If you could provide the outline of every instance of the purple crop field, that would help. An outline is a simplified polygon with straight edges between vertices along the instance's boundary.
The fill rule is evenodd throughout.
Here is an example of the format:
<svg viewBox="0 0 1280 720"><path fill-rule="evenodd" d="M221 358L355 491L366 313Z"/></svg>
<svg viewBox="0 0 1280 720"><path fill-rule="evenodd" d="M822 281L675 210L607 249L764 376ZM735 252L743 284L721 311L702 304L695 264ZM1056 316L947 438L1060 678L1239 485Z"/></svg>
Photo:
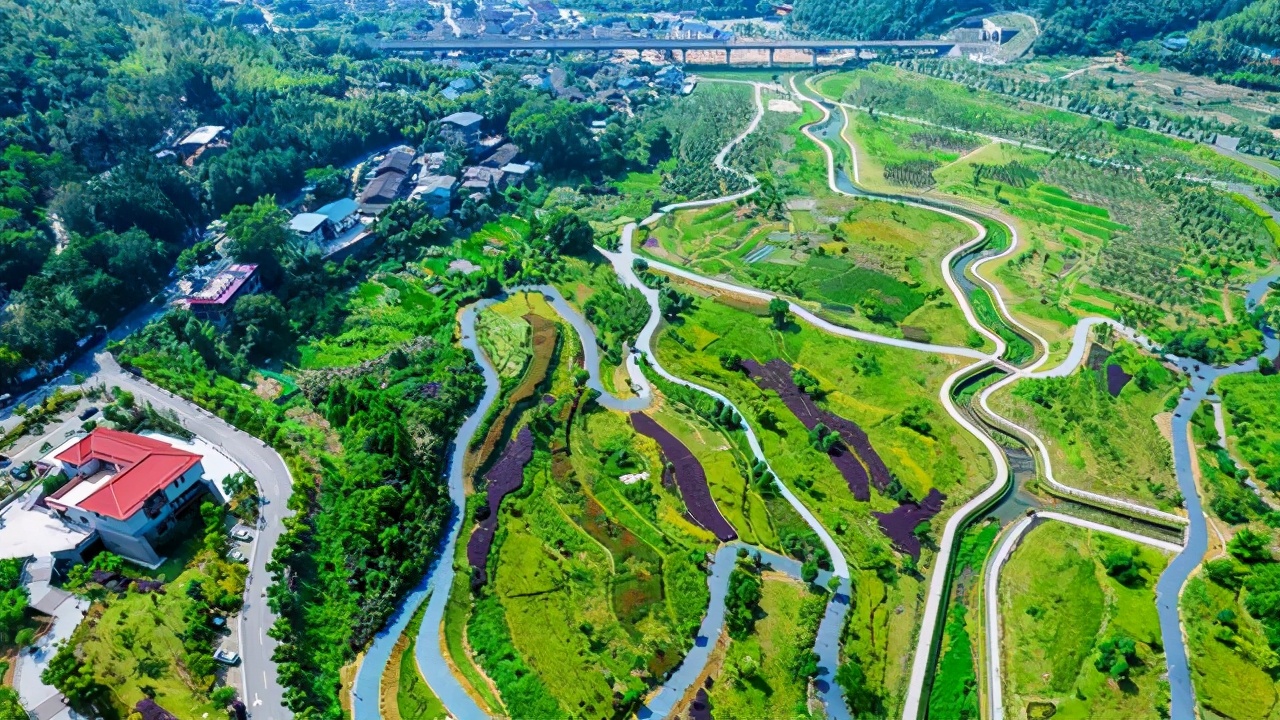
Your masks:
<svg viewBox="0 0 1280 720"><path fill-rule="evenodd" d="M844 477L856 500L865 501L870 499L868 483L872 483L880 490L887 488L892 480L892 475L877 452L873 448L866 433L854 422L818 407L812 399L795 385L792 379L792 366L779 358L762 365L752 360L745 360L742 364L759 387L776 391L790 411L810 430L820 423L839 435L843 444L835 446L829 454L833 463Z"/></svg>
<svg viewBox="0 0 1280 720"><path fill-rule="evenodd" d="M883 533L892 540L899 549L910 554L914 558L919 559L921 547L919 541L913 532L917 526L935 516L942 508L945 496L935 488L931 490L921 503L910 503L902 504L889 513L873 512Z"/></svg>
<svg viewBox="0 0 1280 720"><path fill-rule="evenodd" d="M485 475L485 486L487 494L489 513L477 526L470 537L467 548L468 561L473 569L472 588L477 589L487 582L486 564L498 523L498 513L502 500L509 494L519 489L523 482L523 470L532 458L533 450L533 437L526 425L504 449L499 459Z"/></svg>
<svg viewBox="0 0 1280 720"><path fill-rule="evenodd" d="M674 466L675 480L690 514L696 523L711 532L723 543L737 538L736 531L721 514L710 493L704 469L683 443L648 416L638 412L630 414L631 423L637 432L657 441L666 460Z"/></svg>
<svg viewBox="0 0 1280 720"><path fill-rule="evenodd" d="M1132 376L1125 372L1119 365L1113 364L1106 365L1106 375L1107 387L1109 394L1113 397L1117 397L1125 386L1131 380Z"/></svg>

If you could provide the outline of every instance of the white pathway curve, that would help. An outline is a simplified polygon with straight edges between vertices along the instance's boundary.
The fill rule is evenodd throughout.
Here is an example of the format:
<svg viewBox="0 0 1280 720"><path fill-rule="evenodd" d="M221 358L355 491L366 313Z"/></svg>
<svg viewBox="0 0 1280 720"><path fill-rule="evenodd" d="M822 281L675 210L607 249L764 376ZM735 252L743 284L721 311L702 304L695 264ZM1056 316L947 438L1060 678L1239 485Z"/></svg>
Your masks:
<svg viewBox="0 0 1280 720"><path fill-rule="evenodd" d="M1183 550L1183 546L1091 521L1051 511L1038 511L1022 519L1005 532L986 570L985 587L984 592L987 654L989 670L987 674L989 700L992 720L1000 720L1005 717L1005 709L1000 664L1002 653L1002 628L999 617L999 598L998 589L1001 570L1026 533L1041 520L1051 520L1105 533L1154 547L1175 555Z"/></svg>
<svg viewBox="0 0 1280 720"><path fill-rule="evenodd" d="M944 258L943 276L970 325L996 344L994 356L956 372L945 381L941 399L949 415L981 441L995 459L996 471L992 484L952 515L945 527L938 555L940 561L932 575L904 708L904 719L915 720L920 715L925 683L932 666L932 648L946 588L949 562L959 530L971 515L998 497L1011 479L1002 452L984 432L978 430L950 401L950 390L959 378L1003 354L1006 346L1002 339L978 323L970 305L951 273L952 261L985 240L985 226L968 217L933 205L893 198L895 202L927 209L961 220L977 230L978 237L954 250ZM1000 253L980 259L972 264L970 276L989 293L1005 321L1016 331L1038 343L1039 357L1028 367L1011 373L1002 381L986 389L980 396L980 404L986 413L1005 427L1031 439L1038 449L1045 471L1046 481L1058 491L1077 498L1128 510L1159 519L1186 523L1185 518L1140 505L1062 485L1052 475L1052 465L1045 445L1034 433L992 412L985 401L994 391L1025 377L1068 375L1079 363L1088 345L1089 331L1098 323L1110 323L1131 337L1138 337L1134 332L1107 319L1092 318L1081 321L1076 330L1071 351L1059 368L1042 374L1035 373L1048 359L1048 341L1013 317L997 288L977 271L980 266L1013 253L1019 244L1017 229L999 218L980 213L1005 226L1010 235L1010 245ZM825 105L800 91L792 76L792 89L801 100L811 103L823 113L822 120L804 129L805 134L823 149L828 161L828 184L832 191L845 194L837 185L834 152L809 130L830 121L830 112ZM839 134L850 152L855 178L859 178L857 150L845 131L849 123L847 109L841 107L844 122ZM996 654L992 676L999 674L999 661Z"/></svg>

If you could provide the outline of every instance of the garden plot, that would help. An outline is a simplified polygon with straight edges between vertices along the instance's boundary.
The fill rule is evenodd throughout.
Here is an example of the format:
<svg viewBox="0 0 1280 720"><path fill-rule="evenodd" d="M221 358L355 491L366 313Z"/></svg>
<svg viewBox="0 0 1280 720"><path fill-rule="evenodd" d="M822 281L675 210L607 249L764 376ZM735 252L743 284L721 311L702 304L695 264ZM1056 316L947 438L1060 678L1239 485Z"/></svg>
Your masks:
<svg viewBox="0 0 1280 720"><path fill-rule="evenodd" d="M532 458L533 450L533 435L527 426L522 428L514 439L507 445L499 459L485 476L486 512L472 533L467 546L467 557L472 569L472 589L477 589L487 582L486 565L497 528L501 503L507 495L518 490L523 482L523 470Z"/></svg>

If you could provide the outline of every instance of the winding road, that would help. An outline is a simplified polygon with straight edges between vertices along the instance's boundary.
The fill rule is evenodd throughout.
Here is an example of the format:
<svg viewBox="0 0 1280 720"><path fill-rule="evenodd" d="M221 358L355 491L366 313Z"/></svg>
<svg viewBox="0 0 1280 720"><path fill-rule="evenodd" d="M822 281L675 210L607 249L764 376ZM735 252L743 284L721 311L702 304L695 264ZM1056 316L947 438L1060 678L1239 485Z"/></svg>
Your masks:
<svg viewBox="0 0 1280 720"><path fill-rule="evenodd" d="M802 130L827 156L828 184L833 192L914 206L946 215L973 227L976 237L948 253L942 262L943 277L970 326L995 346L995 352L923 343L857 331L828 322L788 299L793 314L823 331L853 339L974 360L945 379L938 397L950 417L979 440L993 459L993 481L953 513L946 523L925 599L925 607L903 711L906 720L919 718L945 596L950 562L960 531L968 521L997 501L1010 485L1011 473L1000 446L951 401L952 390L962 379L991 365L1008 373L1005 378L979 393L979 405L987 417L1037 448L1046 481L1057 491L1089 503L1119 509L1161 521L1190 524L1186 547L1057 513L1040 512L1019 521L1000 546L987 579L989 599L998 585L998 571L1021 535L1038 518L1069 522L1180 552L1156 587L1163 638L1169 662L1174 718L1192 717L1194 706L1176 606L1177 593L1205 551L1204 519L1190 474L1186 430L1190 413L1220 375L1257 369L1256 361L1205 373L1184 393L1175 422L1175 464L1190 518L1064 485L1055 480L1046 446L1033 432L993 412L986 400L1000 388L1026 377L1060 377L1075 371L1083 359L1092 329L1103 322L1151 352L1155 345L1134 331L1105 318L1084 318L1076 327L1068 355L1056 368L1040 370L1049 358L1048 341L1015 319L998 290L976 268L1015 252L1020 242L1016 228L1000 218L975 209L909 197L871 194L854 187L838 169L833 150L813 132L828 132L835 121L827 103L801 92L792 76L791 88L797 98L818 107L823 118ZM414 609L429 595L428 611L417 641L419 667L452 714L465 719L483 714L448 670L440 651L439 626L453 573L450 563L440 562L369 651L353 692L357 720L377 717L377 687L385 662L379 642L392 646ZM583 344L590 387L599 392L601 405L627 413L649 407L653 392L640 366L641 357L662 377L734 405L717 392L668 373L653 354L652 340L661 322L657 291L643 284L634 271L636 222L623 228L621 247L615 252L600 249L624 284L638 289L650 304L651 314L625 364L637 397L621 399L607 392L601 382L594 330L552 287L537 287L565 320L575 327ZM986 227L972 213L1002 224L1010 234L1009 247L974 261L966 278L990 294L1003 321L1037 347L1037 358L1026 367L1018 369L1001 359L1007 348L1003 338L979 322L955 275L956 260L987 242ZM701 673L723 620L723 587L732 564L721 561L740 544L721 546L708 579L713 598L694 647L665 685L652 694L640 712L642 718L665 716ZM839 661L839 635L848 606L849 565L826 529L779 477L779 490L817 534L831 555L834 575L842 580L820 629L816 646L825 674L833 672ZM646 258L652 269L712 288L765 300L775 295ZM998 719L1002 714L997 607L989 601L988 630L989 690ZM638 224L649 227L675 211L740 201L756 191L754 187L729 196L669 205ZM716 167L750 179L747 174L724 164L732 149L756 129L763 114L760 83L753 83L757 112L745 130L728 143L715 158ZM840 688L827 677L817 683L829 717L841 720L850 716ZM476 427L460 431L450 472L450 493L461 508L460 457ZM491 368L474 341L474 313L484 306L478 304L463 312L463 344L474 352L489 377ZM745 420L742 427L755 458L769 465L757 436ZM851 153L854 182L860 182L857 154L851 138L839 133ZM483 417L497 380L490 380L485 400L467 421ZM451 558L459 527L454 526L442 557ZM1268 350L1273 353L1280 343L1268 335ZM849 122L847 108L840 107L844 128ZM433 583L447 592L431 593Z"/></svg>
<svg viewBox="0 0 1280 720"><path fill-rule="evenodd" d="M262 499L259 523L249 559L249 569L239 627L239 652L242 658L243 698L251 717L269 720L293 717L284 703L284 693L277 676L277 667L273 657L278 642L267 633L277 620L267 603L266 593L273 580L266 566L284 528L284 520L294 513L287 506L292 490L292 477L280 455L260 440L238 429L195 404L124 371L110 354L102 353L94 357L99 369L85 382L121 388L133 394L139 403L148 403L159 410L173 411L188 430L226 450L257 482Z"/></svg>

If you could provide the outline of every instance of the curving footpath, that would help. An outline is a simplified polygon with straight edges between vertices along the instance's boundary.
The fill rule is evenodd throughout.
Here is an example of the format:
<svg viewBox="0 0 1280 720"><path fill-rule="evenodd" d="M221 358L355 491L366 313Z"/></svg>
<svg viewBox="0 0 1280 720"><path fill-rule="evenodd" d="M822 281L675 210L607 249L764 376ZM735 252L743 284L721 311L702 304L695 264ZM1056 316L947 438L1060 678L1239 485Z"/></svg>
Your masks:
<svg viewBox="0 0 1280 720"><path fill-rule="evenodd" d="M842 173L837 174L833 150L812 131L829 132L834 118L827 105L800 92L793 75L790 86L797 97L818 107L823 119L804 127L802 132L821 147L827 157L828 185L833 192L913 206L946 215L973 227L976 237L949 252L942 262L943 277L970 326L994 344L996 352L988 354L978 350L920 343L853 330L829 323L798 304L788 301L791 311L820 330L858 340L976 360L946 378L938 396L949 416L978 439L993 459L993 483L953 513L945 526L938 555L941 562L932 573L904 708L904 717L913 720L920 714L924 682L931 668L932 648L945 589L949 563L960 529L976 512L989 506L1007 490L1011 477L1004 454L985 431L976 426L951 400L951 391L961 379L989 364L1009 372L1008 376L979 395L981 408L995 421L1036 446L1045 470L1045 480L1061 494L1170 522L1191 523L1189 543L1161 579L1160 587L1174 580L1173 566L1192 554L1199 521L1199 540L1204 543L1203 519L1193 487L1189 493L1181 477L1188 465L1178 461L1180 487L1188 501L1189 519L1140 505L1063 485L1054 479L1046 446L1033 432L993 413L985 401L996 390L1024 377L1056 377L1069 374L1082 362L1092 328L1105 322L1147 350L1155 351L1153 343L1130 329L1105 318L1085 318L1077 325L1067 357L1053 370L1039 371L1048 360L1048 342L1013 316L996 287L976 271L979 266L1014 253L1020 241L1016 228L1001 219L976 210L933 201L926 203L909 197L868 194L853 187ZM620 399L607 392L600 380L595 335L589 324L552 287L540 286L529 289L544 293L556 311L578 331L587 357L588 387L600 392L600 404L627 413L648 407L653 394L639 363L643 355L652 369L667 380L703 392L738 410L720 393L668 373L653 356L652 339L661 322L657 291L642 284L635 272L634 236L637 223L625 226L619 252L602 251L624 284L637 288L651 305L650 317L625 363L637 398ZM962 212L979 214L1005 226L1010 234L1010 245L1000 252L981 257L969 266L974 271L965 278L988 291L1005 323L1038 346L1040 355L1026 368L1014 368L1000 358L1007 349L1004 340L979 322L954 273L956 259L986 242L986 227ZM709 579L713 597L696 645L664 686L655 693L641 711L643 717L663 715L684 695L709 658L708 638L717 637L723 620L724 587L731 564L719 560L733 545L719 549ZM841 587L828 605L815 647L823 663L823 673L833 672L839 662L839 635L848 606L848 563L825 528L779 478L778 489L817 534L832 557L833 574L841 578ZM465 697L457 680L449 673L439 650L439 621L448 592L433 594L418 642L419 667L436 666L428 680L454 715L465 717L481 713L469 696L452 701L436 685L453 686ZM656 270L716 289L766 300L778 297L761 290L711 278L649 259L647 263ZM730 141L715 157L715 167L754 181L750 175L724 164L731 150L757 128L764 111L760 83L754 83L757 112L746 130ZM759 189L755 186L728 196L668 205L639 223L649 227L674 211L740 201ZM829 716L842 720L849 715L839 686L821 677L816 684ZM1175 718L1195 704L1182 702L1175 667L1177 653L1170 646L1165 611L1160 616L1173 688ZM1137 541L1157 544L1165 542L1066 516L1042 512L1037 515L1135 537ZM744 421L743 428L755 459L770 465L752 428ZM860 182L857 153L852 141L840 132L851 153L855 181ZM990 677L994 693L999 693L999 656L997 652ZM356 718L376 716L377 679L373 680L373 715L357 711ZM1172 614L1174 629L1180 639L1175 589ZM471 350L481 358L482 354L474 344L474 317L471 313ZM1180 412L1183 443L1189 412ZM1257 302L1266 288L1251 290L1250 300ZM1248 362L1222 372L1248 372ZM1175 457L1178 452L1179 422L1175 417ZM843 127L849 124L847 109L841 106ZM1185 675L1185 648L1174 642L1181 655ZM1012 551L1012 540L1006 539L1004 558ZM988 641L998 648L998 635L989 635ZM1194 558L1187 573L1196 566L1203 549ZM450 534L450 558L456 529ZM431 618L438 597L439 613ZM426 594L415 591L416 603ZM1205 391L1218 375L1206 380ZM1025 530L1031 518L1018 525ZM1276 341L1269 336L1269 350ZM430 576L422 589L428 591Z"/></svg>
<svg viewBox="0 0 1280 720"><path fill-rule="evenodd" d="M1200 366L1199 372L1190 361L1180 360L1179 364L1191 379L1190 386L1183 391L1175 410L1172 429L1172 440L1176 478L1189 513L1190 523L1185 549L1172 560L1156 584L1156 600L1167 664L1173 711L1170 720L1190 720L1196 716L1196 702L1178 604L1182 589L1190 575L1198 568L1208 549L1207 524L1193 471L1194 459L1189 440L1189 425L1191 416L1204 400L1213 393L1213 386L1220 377L1257 371L1259 362L1255 359L1222 368ZM1274 357L1280 350L1280 342L1272 330L1265 334L1265 356ZM1280 279L1278 272L1264 279L1255 286L1263 289L1251 294L1250 300L1255 304L1261 301L1266 282Z"/></svg>
<svg viewBox="0 0 1280 720"><path fill-rule="evenodd" d="M476 314L496 300L484 300L465 308L460 315L461 345L472 353L484 376L485 390L482 398L461 426L453 442L447 473L452 511L444 542L437 552L432 566L418 586L404 599L388 625L375 637L360 665L352 691L353 716L355 720L381 718L380 705L381 679L396 643L425 598L429 599L415 647L415 660L425 680L453 716L468 719L487 717L485 713L452 673L442 651L439 632L455 574L453 562L457 540L465 517L465 455L477 429L498 397L501 379L478 344L475 326Z"/></svg>
<svg viewBox="0 0 1280 720"><path fill-rule="evenodd" d="M450 563L437 561L421 584L407 596L389 625L374 639L360 667L352 694L354 718L380 718L379 701L381 678L396 642L424 599L430 598L415 646L417 666L450 713L460 718L483 717L484 713L452 674L440 648L439 630L454 573L451 561L465 504L462 458L479 424L496 399L500 380L475 340L475 314L499 300L490 298L464 309L462 316L462 345L473 352L485 373L486 394L461 428L455 441L449 472L451 497L456 507L445 545L437 557L450 559ZM778 489L817 534L831 556L833 571L819 575L820 583L834 574L842 580L820 624L815 645L821 672L815 685L831 719L845 720L849 717L840 686L831 680L839 663L839 639L851 592L848 563L827 530L781 480ZM721 560L746 545L739 543L723 546L716 555L708 581L712 597L693 649L639 712L641 717L666 717L699 677L724 624L724 605L729 574L734 563ZM538 292L576 330L583 347L589 387L601 393L597 400L604 407L626 413L646 409L652 401L652 390L634 353L627 357L628 373L638 397L623 399L610 394L602 385L595 331L553 286L542 285L513 288L512 292ZM634 223L624 229L627 253L605 252L624 283L640 289L650 306L651 315L636 344L646 353L650 367L667 380L709 394L741 413L724 395L669 374L652 355L650 343L661 320L657 291L644 285L635 274L629 252ZM753 548L774 568L798 577L800 564L792 560ZM756 459L769 465L753 429L745 421L742 426Z"/></svg>
<svg viewBox="0 0 1280 720"><path fill-rule="evenodd" d="M1101 504L1169 522L1187 523L1189 519L1140 505L1059 484L1052 474L1052 467L1045 444L1032 432L992 412L986 401L993 392L1023 377L1051 377L1069 374L1078 366L1088 345L1089 332L1098 324L1107 323L1148 350L1155 350L1151 342L1130 329L1105 318L1086 318L1077 325L1070 354L1057 368L1040 373L1036 372L1048 359L1048 342L1015 318L994 285L977 272L978 266L1014 252L1018 244L1018 230L1002 219L985 215L1008 228L1011 243L1003 252L982 258L972 264L971 278L981 284L995 301L1002 317L1011 327L1034 340L1042 351L1039 358L1027 368L1018 370L980 394L980 405L988 416L1018 436L1030 439L1037 449L1045 470L1045 480L1058 492L1095 504ZM986 436L961 416L950 401L949 392L958 378L985 364L981 362L959 371L945 382L943 403L950 415L983 442L996 462L995 480L986 490L960 508L947 523L939 553L943 561L932 577L903 717L913 720L920 714L925 682L931 668L932 648L946 584L946 570L958 530L971 516L1001 494L1009 483L1003 455ZM965 297L954 282L951 262L962 253L981 242L986 230L967 217L959 216L960 220L979 226L980 238L956 249L944 261L944 276L972 327L997 343L997 356L1003 353L1004 344L976 322ZM805 133L822 147L828 158L828 182L833 191L851 194L838 186L833 152L808 130L830 123L831 113L824 104L800 92L793 77L790 84L797 95L823 111L823 120L805 128ZM944 209L903 198L870 195L883 199L930 209L957 217ZM841 136L850 151L855 179L860 181L856 147L842 131ZM1188 504L1192 525L1192 536L1196 535L1194 524L1199 508L1197 499L1193 508ZM999 656L995 654L991 675L998 682ZM840 107L846 128L849 120L846 108ZM1175 694L1174 706L1176 715L1180 704Z"/></svg>
<svg viewBox="0 0 1280 720"><path fill-rule="evenodd" d="M988 694L992 719L1004 718L1005 710L1000 665L1002 654L1002 630L999 618L999 603L998 586L1000 573L1009 558L1027 532L1043 520L1052 520L1114 535L1135 542L1146 544L1176 555L1184 549L1181 545L1122 530L1106 525L1055 512L1040 511L1031 514L1006 530L985 571L985 612L988 670Z"/></svg>

